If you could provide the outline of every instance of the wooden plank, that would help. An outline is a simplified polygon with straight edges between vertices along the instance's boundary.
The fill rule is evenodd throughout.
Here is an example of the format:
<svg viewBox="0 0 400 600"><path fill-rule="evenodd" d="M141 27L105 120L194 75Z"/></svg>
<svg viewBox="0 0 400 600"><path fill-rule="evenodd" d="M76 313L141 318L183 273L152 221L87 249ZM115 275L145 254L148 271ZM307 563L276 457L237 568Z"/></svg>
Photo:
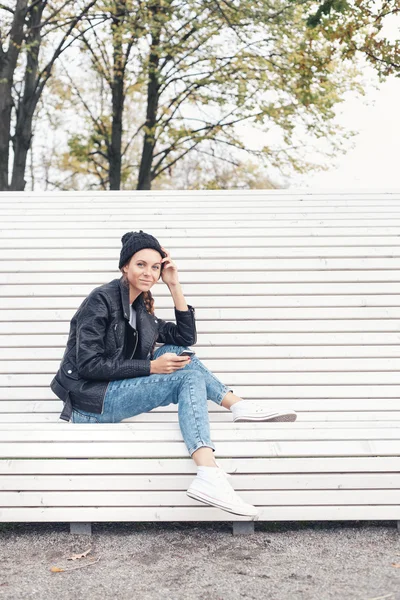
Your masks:
<svg viewBox="0 0 400 600"><path fill-rule="evenodd" d="M189 299L197 295L218 296L220 305L224 304L225 295L249 296L258 295L274 296L279 295L319 295L326 296L338 294L356 295L359 303L362 294L400 294L400 283L396 281L388 282L359 282L309 282L305 281L293 282L283 282L276 283L248 283L244 289L243 283L224 283L223 293L219 283L185 283L184 292ZM120 278L120 272L115 271L107 273L91 273L71 274L69 278L82 283L65 283L65 275L52 273L53 284L50 283L52 277L45 283L37 283L37 275L31 282L27 281L27 277L17 274L19 278L19 283L3 283L0 289L0 295L17 297L22 296L28 297L38 295L45 296L88 295L94 288L115 278ZM167 296L168 292L161 283L156 283L157 295Z"/></svg>
<svg viewBox="0 0 400 600"><path fill-rule="evenodd" d="M194 206L202 206L207 205L211 208L217 206L222 206L228 208L233 205L242 207L244 203L278 209L285 208L325 208L334 207L363 209L367 207L397 207L400 199L400 194L398 189L390 193L362 193L358 191L352 194L342 191L335 190L328 193L319 193L314 190L301 191L265 190L242 190L238 195L237 190L224 191L198 190L174 190L172 193L166 190L151 191L146 195L141 191L131 191L127 194L122 189L117 192L109 191L105 192L97 191L88 195L81 191L67 192L63 194L52 191L41 195L25 191L22 196L13 192L11 196L4 192L0 192L0 209L52 209L66 206L70 209L89 208L95 210L102 207L107 209L126 207L147 210L151 207L165 206L165 197L169 197L168 206L172 207L187 208L187 202ZM64 199L68 199L68 204L65 203Z"/></svg>
<svg viewBox="0 0 400 600"><path fill-rule="evenodd" d="M223 344L227 346L242 346L313 345L313 347L335 345L341 346L346 345L398 345L400 338L400 333L392 332L378 332L371 332L321 332L308 333L304 332L287 332L281 333L277 332L225 333L221 334L202 332L199 341L202 345L219 346ZM38 333L29 335L16 335L10 334L0 335L0 346L4 348L8 345L12 347L24 346L29 347L50 347L66 345L68 337L68 330L64 335L57 334L51 335L46 335Z"/></svg>
<svg viewBox="0 0 400 600"><path fill-rule="evenodd" d="M400 411L398 420L382 421L371 420L367 421L342 421L333 422L325 421L319 422L298 420L289 424L284 422L275 422L271 423L259 422L229 422L209 423L211 432L229 430L233 429L239 431L264 431L268 426L268 429L293 431L302 430L310 432L322 429L330 430L335 429L339 431L350 429L364 430L395 429L400 427ZM71 427L72 423L61 420L59 423L38 423L33 428L31 423L0 423L0 432L15 432L19 434L23 432L55 432L76 430L74 431L94 431L91 423L80 423L78 428ZM165 430L180 431L179 422L134 422L102 423L96 424L96 431L149 431Z"/></svg>
<svg viewBox="0 0 400 600"><path fill-rule="evenodd" d="M185 251L185 256L211 255L218 248L218 256L231 256L242 249L247 250L258 248L262 256L279 257L295 257L304 258L325 256L338 257L374 256L391 257L398 257L400 225L392 224L385 227L375 225L359 227L348 227L338 226L327 229L319 226L295 228L290 226L270 228L266 226L255 228L235 225L209 229L191 228L189 234L186 228L170 226L168 229L154 225L150 228L154 235L162 239L174 253ZM11 233L3 229L0 241L0 248L18 252L26 257L26 250L43 249L77 251L80 257L82 251L107 255L118 256L121 246L117 235L104 230L86 232L89 237L85 237L81 229L64 231L62 238L54 236L54 232L46 229L41 236L36 228L28 232L15 230ZM235 238L235 248L227 247L227 239ZM65 251L61 256L65 259Z"/></svg>
<svg viewBox="0 0 400 600"><path fill-rule="evenodd" d="M258 240L257 257L254 257L254 247L249 238L246 246L243 239L241 244L234 248L223 247L221 241L214 243L219 250L216 258L216 247L203 247L201 240L195 248L191 238L191 247L186 247L183 240L177 245L173 240L169 241L168 248L184 270L188 269L189 263L194 265L194 271L198 270L199 260L209 261L211 271L215 270L224 260L228 265L235 261L240 261L240 265L247 262L244 268L249 268L248 261L252 261L253 274L257 274L255 266L261 263L265 270L276 269L278 265L290 271L294 268L293 259L303 269L311 270L323 266L330 269L340 269L349 268L356 271L366 269L393 269L399 262L400 246L376 248L370 243L369 247L356 246L352 248L350 253L348 248L336 248L325 240L328 246L322 252L320 247L315 247L311 253L309 248L297 248L293 246L277 256L277 250L269 245L261 245L261 240ZM29 248L19 249L5 247L2 251L2 270L10 271L9 263L13 263L21 267L20 262L24 261L24 268L30 268L30 261L37 261L40 267L48 263L61 261L71 265L71 271L77 270L80 260L103 261L114 266L113 262L118 254L118 248L69 248L66 257L66 248L36 248L28 242ZM27 259L27 251L29 251L29 263ZM216 264L210 263L214 257ZM388 252L394 253L388 257Z"/></svg>
<svg viewBox="0 0 400 600"><path fill-rule="evenodd" d="M284 321L289 320L297 322L302 321L321 321L327 324L334 320L337 324L347 323L348 320L361 321L366 323L385 320L400 320L400 307L370 307L360 306L358 307L339 307L335 308L313 307L263 307L242 307L240 313L242 322L250 329L253 325L253 321ZM54 327L59 321L65 331L65 322L69 322L79 307L78 303L75 307L68 308L32 309L16 310L16 308L2 309L1 321L15 323L19 321L32 322L39 321L44 324L51 323ZM216 308L203 307L199 310L196 306L196 322L204 327L211 327L215 320L222 324L225 320L229 324L237 322L237 308L224 307ZM175 321L173 307L162 307L157 305L157 316L161 318ZM60 300L61 305L64 300Z"/></svg>
<svg viewBox="0 0 400 600"><path fill-rule="evenodd" d="M15 192L0 192L0 198L8 197L12 200L25 199L29 200L38 199L50 202L54 199L79 198L87 198L96 203L100 199L108 202L110 198L137 199L151 197L156 198L166 196L174 198L180 196L219 198L237 196L241 199L247 196L262 196L267 198L278 197L295 197L302 199L307 197L316 198L358 198L362 200L369 197L382 199L392 196L399 196L399 188L383 188L359 187L353 190L346 188L338 188L333 190L329 188L307 188L297 187L290 189L277 189L267 190L263 189L247 190L153 190L140 191L134 190L102 191L63 191L55 190L43 192L33 191Z"/></svg>
<svg viewBox="0 0 400 600"><path fill-rule="evenodd" d="M367 218L363 218L360 214L352 216L346 219L332 219L320 214L310 213L302 218L296 214L296 221L291 214L275 218L271 215L266 215L264 219L259 219L256 215L250 218L240 215L231 217L224 215L213 217L212 221L205 218L208 214L202 220L198 218L190 218L183 215L175 215L168 217L162 214L145 218L135 219L135 227L153 231L157 228L165 228L180 227L189 231L193 229L201 229L205 232L227 227L234 228L241 228L246 227L252 230L263 228L269 228L271 233L276 234L276 228L284 228L289 227L298 232L305 227L319 227L320 233L324 228L329 229L339 227L357 227L359 232L363 229L369 227L383 228L391 226L400 226L400 215L386 214L380 218L371 215ZM126 230L126 220L122 218L118 220L108 218L93 220L88 216L86 221L80 220L80 215L76 214L67 220L54 217L9 217L13 220L5 220L5 226L4 233L5 237L11 237L10 232L26 232L27 237L39 237L34 233L51 237L57 239L54 231L62 222L63 233L75 237L83 237L94 234L99 237L103 234L115 237L123 234Z"/></svg>
<svg viewBox="0 0 400 600"><path fill-rule="evenodd" d="M0 492L0 507L37 507L46 506L50 507L61 506L91 507L112 506L148 507L177 506L185 507L198 506L198 501L188 497L185 491L170 491L158 490L156 494L152 491L104 491L100 490L92 491L64 491L8 491ZM400 489L369 489L367 494L364 490L269 490L241 490L240 495L244 501L259 506L303 506L356 505L360 506L367 505L398 505L400 516Z"/></svg>
<svg viewBox="0 0 400 600"><path fill-rule="evenodd" d="M174 521L178 522L201 521L238 521L249 520L244 517L211 507L199 507L195 506L187 507L128 507L66 507L17 507L0 509L0 522L115 522L162 522ZM261 507L259 521L320 521L343 520L400 520L400 505L337 506L283 506Z"/></svg>
<svg viewBox="0 0 400 600"><path fill-rule="evenodd" d="M342 336L350 333L359 334L364 332L382 334L398 332L400 327L400 319L393 319L311 319L295 320L273 319L264 314L263 318L251 320L208 320L204 319L195 323L199 334L206 335L214 335L227 334L240 336L244 334L248 336L256 334L260 335L264 334L277 335L288 333L295 335L325 334L332 339L332 335L339 331ZM69 324L65 322L54 322L46 320L41 322L37 321L29 322L0 322L0 335L33 335L48 334L52 332L60 335L69 330Z"/></svg>
<svg viewBox="0 0 400 600"><path fill-rule="evenodd" d="M213 371L214 375L227 386L269 386L281 386L290 377L291 386L313 385L330 387L329 395L336 395L336 388L344 390L346 386L356 386L352 391L355 396L367 396L366 386L371 385L370 395L374 396L373 387L377 385L376 394L384 394L386 390L380 390L378 386L395 386L400 384L400 372L387 370L365 371L323 371L305 371L305 372L286 370L283 364L280 371L269 370L267 359L259 362L258 371L244 372L222 371L218 369ZM58 369L56 365L51 373L30 373L0 374L0 387L17 386L47 386ZM347 394L352 393L348 389ZM273 395L269 391L268 396Z"/></svg>
<svg viewBox="0 0 400 600"><path fill-rule="evenodd" d="M157 443L145 442L114 442L110 443L93 441L75 443L35 442L20 444L0 442L0 456L4 458L62 458L66 457L75 458L116 458L120 457L135 458L186 457L188 453L186 446L183 441ZM400 456L400 445L398 440L381 440L359 440L285 441L274 442L258 441L241 441L239 446L236 442L228 441L221 441L216 443L217 456L229 457L237 456L246 457L294 457L317 456L325 457L334 456Z"/></svg>
<svg viewBox="0 0 400 600"><path fill-rule="evenodd" d="M250 277L254 281L258 281L257 277L266 277L268 281L292 280L297 275L308 279L312 276L314 271L322 280L328 272L331 279L357 281L366 275L370 275L369 280L379 281L384 277L390 281L388 275L397 275L392 270L398 270L400 265L400 257L377 257L373 256L351 257L344 258L320 256L313 258L297 258L294 263L294 258L254 256L254 248L249 248L246 252L243 248L236 251L237 255L222 257L202 256L198 250L195 257L188 257L185 249L174 253L174 258L179 266L179 271L183 275L188 271L193 278L205 271L211 275L215 272L226 275L227 281ZM69 254L60 258L51 256L46 259L33 259L27 260L25 256L16 261L13 250L9 259L1 261L1 272L13 274L16 269L23 269L24 274L32 272L65 272L70 274L91 268L94 271L111 272L115 271L116 256L89 258L84 254L72 261Z"/></svg>
<svg viewBox="0 0 400 600"><path fill-rule="evenodd" d="M31 458L27 459L0 459L0 475L60 475L87 474L104 476L109 475L126 474L130 475L139 474L153 475L158 474L165 475L169 474L180 475L189 474L195 476L197 468L193 460L189 456L181 458L168 458L158 457L157 460L142 458L123 459L109 458L92 460L88 459L77 459L73 460L64 458L47 460ZM217 453L217 462L227 472L235 475L242 474L298 474L302 473L308 475L323 473L329 474L336 473L342 474L349 473L353 476L359 473L400 473L400 461L398 457L385 456L351 457L281 457L261 458L221 457Z"/></svg>
<svg viewBox="0 0 400 600"><path fill-rule="evenodd" d="M372 357L373 363L382 367L385 361L391 361L387 364L395 365L400 354L400 345L394 346L307 346L282 346L278 347L268 346L226 346L216 347L197 343L193 347L198 358L215 371L215 365L223 365L227 367L233 361L244 360L251 359L258 361L268 358L268 366L272 369L278 359L285 367L285 362L294 368L300 363L309 368L324 365L325 369L333 365L333 369L339 370L342 365L350 366L359 361L358 366L361 371ZM54 365L59 366L65 350L65 345L49 347L7 347L0 348L0 370L4 372L2 366L6 360L13 361L11 372L23 372L23 365L34 357L37 364L36 368L32 368L29 372L43 372L41 361L52 361L45 370L49 375L54 372ZM23 361L20 371L18 361ZM163 345L157 344L157 348Z"/></svg>
<svg viewBox="0 0 400 600"><path fill-rule="evenodd" d="M314 399L301 399L301 392L296 387L296 394L291 390L294 397L290 400L290 393L283 394L280 399L278 390L274 391L274 397L269 393L270 399L264 399L269 394L259 392L258 388L254 387L251 395L240 393L240 388L235 385L235 392L243 398L261 400L269 410L278 407L282 410L290 410L294 405L299 412L316 412L322 413L326 412L365 411L367 417L369 411L381 411L381 415L386 411L399 411L398 395L393 394L393 398L384 398L377 394L375 398L368 398L366 394L357 398L344 397L340 398L323 398L322 395ZM14 400L7 403L0 401L0 415L5 413L38 412L47 413L61 411L63 405L61 400L47 400L35 399L35 392L41 388L32 388L25 394L31 398L27 400ZM227 415L232 421L232 415L229 410L209 400L208 403L209 415L220 412ZM176 417L178 408L174 403L170 405L156 408L151 411L152 415L159 413L164 415L171 413ZM1 398L7 401L7 396L11 397L12 393L22 396L25 388L0 388ZM47 393L47 389L41 394L55 397L52 392Z"/></svg>
<svg viewBox="0 0 400 600"><path fill-rule="evenodd" d="M341 378L343 374L352 372L356 374L367 373L380 373L379 377L384 378L384 383L390 383L390 377L386 378L386 374L392 371L400 372L400 358L379 357L371 358L354 358L332 359L326 360L326 358L303 359L263 358L252 358L251 362L247 359L224 358L221 352L221 359L212 359L202 358L200 353L195 349L197 358L201 360L202 364L215 374L221 373L217 376L226 378L228 373L240 374L240 379L254 383L258 383L257 378L253 380L253 374L261 372L270 374L274 372L283 373L292 373L299 372L306 373L318 371L333 373ZM27 376L41 374L46 374L49 378L52 373L56 373L59 367L60 360L49 361L41 360L37 356L36 360L2 360L0 355L0 374L21 374ZM36 350L31 353L36 355Z"/></svg>
<svg viewBox="0 0 400 600"><path fill-rule="evenodd" d="M351 424L362 423L370 424L374 418L379 419L385 423L393 422L397 425L400 420L400 411L380 411L371 411L339 412L335 411L329 412L297 412L297 422L312 423L330 423L341 426L348 422ZM32 412L26 413L22 412L6 413L0 411L0 423L7 425L17 425L22 422L31 428L33 423L35 425L45 424L61 426L72 424L59 419L59 416L62 409L61 403L55 412ZM149 413L142 413L135 417L125 419L120 423L130 423L141 424L156 423L161 424L178 423L178 417L176 412L165 413L152 411ZM209 412L209 417L210 423L221 423L232 424L232 414L228 411L223 412Z"/></svg>
<svg viewBox="0 0 400 600"><path fill-rule="evenodd" d="M259 428L241 428L232 422L231 427L222 429L215 425L211 428L213 442L237 441L241 443L245 441L278 441L282 443L289 441L301 442L306 441L333 441L362 440L366 441L375 440L398 440L400 453L400 430L396 428L350 428L343 429L339 427L334 428L300 428L286 424L285 428L276 428L274 423L263 423ZM1 430L1 441L19 444L35 442L46 444L54 442L76 443L85 442L119 442L153 442L157 444L168 442L182 442L182 434L179 429L149 429L137 428L133 425L123 428L105 428L89 427L80 428L79 424L72 423L70 427L60 429L55 427L51 430L5 430Z"/></svg>
<svg viewBox="0 0 400 600"><path fill-rule="evenodd" d="M391 307L395 309L400 305L400 295L378 295L349 296L338 295L333 298L329 296L301 296L295 297L284 295L245 297L224 297L223 302L219 302L217 296L194 296L190 302L196 309L196 318L198 311L200 320L208 309L220 311L251 308L256 309L260 308L269 310L279 308L284 311L288 309L300 309L329 310L336 302L338 310L347 309L353 307L357 310L368 310L367 306L385 310ZM73 314L84 300L84 296L64 296L55 295L46 297L37 296L25 297L16 296L0 297L0 307L2 311L12 308L14 312L30 309L52 309L56 312L67 308ZM159 317L170 315L174 318L173 309L174 305L171 297L163 296L156 296L155 300L156 304L156 313L160 313Z"/></svg>
<svg viewBox="0 0 400 600"><path fill-rule="evenodd" d="M153 492L172 490L186 490L193 480L195 474L145 475L107 475L103 474L87 476L87 474L75 475L29 475L25 474L21 476L15 475L3 476L0 485L0 493L6 491L65 491L84 491L88 490L117 491L124 490ZM374 489L387 491L394 489L400 492L400 473L360 473L286 474L269 475L271 474L262 474L232 475L231 482L235 490L370 490Z"/></svg>
<svg viewBox="0 0 400 600"><path fill-rule="evenodd" d="M277 212L284 211L309 210L322 211L331 209L352 210L395 210L399 205L400 197L399 193L384 196L380 195L363 195L357 197L337 194L330 197L312 193L307 196L293 195L257 194L257 190L253 190L249 193L244 192L242 196L238 196L233 193L222 195L220 190L214 194L198 194L194 189L179 196L169 195L168 205L165 204L165 196L160 189L155 194L151 194L151 200L136 195L124 198L109 191L105 197L96 191L96 196L89 198L75 192L66 194L69 202L65 204L64 198L47 193L41 197L29 197L27 191L23 197L10 198L0 192L0 211L30 211L35 210L44 212L56 210L97 210L124 209L136 210L146 214L151 210L168 209L182 209L207 207L211 210L218 207L229 209L233 207L242 209L243 205L262 208Z"/></svg>
<svg viewBox="0 0 400 600"><path fill-rule="evenodd" d="M45 198L32 197L20 198L12 199L1 193L0 198L0 212L23 211L30 211L34 209L38 211L69 210L90 209L94 211L101 210L119 209L124 208L141 211L158 210L157 201L161 207L169 208L195 208L207 206L211 209L218 207L228 208L235 207L243 207L244 201L246 206L257 207L278 211L303 210L354 209L374 209L386 210L395 209L399 206L400 194L393 194L385 196L378 195L353 198L338 195L334 198L318 196L314 194L304 198L290 196L284 197L269 196L264 194L253 195L256 190L238 197L233 194L228 197L218 194L196 194L194 190L180 196L170 198L167 207L165 207L164 201L158 198L161 190L157 190L157 195L153 195L154 202L150 203L139 197L132 197L125 199L117 195L102 196L88 199L74 194L69 194L67 205L61 203L62 198L54 196L52 202L46 198L52 195L47 192ZM112 198L112 202L107 198Z"/></svg>

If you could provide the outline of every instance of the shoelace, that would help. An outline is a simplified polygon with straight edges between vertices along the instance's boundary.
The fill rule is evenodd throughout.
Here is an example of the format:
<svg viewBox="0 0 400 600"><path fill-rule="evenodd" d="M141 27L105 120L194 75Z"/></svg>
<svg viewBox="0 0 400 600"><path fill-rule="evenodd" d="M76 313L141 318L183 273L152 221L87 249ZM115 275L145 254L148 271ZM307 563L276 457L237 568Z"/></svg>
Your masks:
<svg viewBox="0 0 400 600"><path fill-rule="evenodd" d="M266 411L265 407L255 404L250 404L250 401L244 408L248 411L254 413L263 413L271 415L273 415L277 414L275 410L275 412L271 411L270 413L266 413ZM233 410L235 405L232 406Z"/></svg>
<svg viewBox="0 0 400 600"><path fill-rule="evenodd" d="M230 501L234 504L247 505L247 503L240 497L227 479L227 478L232 476L223 471L219 471L217 477L219 477L226 500Z"/></svg>
<svg viewBox="0 0 400 600"><path fill-rule="evenodd" d="M223 474L227 480L232 478L232 475L224 471L224 470L221 466L216 460L215 462L216 464L219 469L219 472Z"/></svg>

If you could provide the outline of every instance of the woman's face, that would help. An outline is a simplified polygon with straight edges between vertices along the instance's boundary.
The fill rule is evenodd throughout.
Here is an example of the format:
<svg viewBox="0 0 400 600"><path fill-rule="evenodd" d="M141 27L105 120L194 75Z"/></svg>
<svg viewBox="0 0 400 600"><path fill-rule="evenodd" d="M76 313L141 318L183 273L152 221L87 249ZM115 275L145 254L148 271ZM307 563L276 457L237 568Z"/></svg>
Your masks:
<svg viewBox="0 0 400 600"><path fill-rule="evenodd" d="M148 248L149 249L143 249L137 252L132 256L128 265L123 267L123 271L128 279L133 292L138 296L140 293L151 289L154 284L158 281L161 273L161 264L162 256L156 250Z"/></svg>

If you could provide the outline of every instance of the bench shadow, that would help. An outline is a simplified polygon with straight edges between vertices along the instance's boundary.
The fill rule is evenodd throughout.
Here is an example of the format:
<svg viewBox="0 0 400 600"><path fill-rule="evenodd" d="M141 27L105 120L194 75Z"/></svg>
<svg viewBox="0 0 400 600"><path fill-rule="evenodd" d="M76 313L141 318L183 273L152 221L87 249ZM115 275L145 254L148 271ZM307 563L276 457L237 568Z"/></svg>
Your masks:
<svg viewBox="0 0 400 600"><path fill-rule="evenodd" d="M134 522L92 522L92 530L94 534L105 534L109 532L114 534L129 535L133 532L188 532L201 532L232 533L232 520L213 522ZM293 521L255 522L255 534L263 532L268 533L280 532L313 531L317 530L322 531L374 528L397 529L396 521L372 521ZM57 523L21 522L19 523L0 523L0 537L14 534L41 534L55 532L69 534L70 523Z"/></svg>

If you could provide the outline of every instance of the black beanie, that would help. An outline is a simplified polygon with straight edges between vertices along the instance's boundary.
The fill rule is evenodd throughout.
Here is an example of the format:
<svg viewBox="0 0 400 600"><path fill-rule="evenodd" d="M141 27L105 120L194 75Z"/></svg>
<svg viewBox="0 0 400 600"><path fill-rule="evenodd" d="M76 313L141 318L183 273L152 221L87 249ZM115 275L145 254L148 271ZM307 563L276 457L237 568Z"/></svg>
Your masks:
<svg viewBox="0 0 400 600"><path fill-rule="evenodd" d="M140 230L139 232L128 232L123 235L121 239L122 243L122 247L120 255L119 265L119 269L128 262L132 255L144 248L150 248L159 252L164 259L167 255L162 249L157 239L153 236ZM160 273L164 264L162 262Z"/></svg>

